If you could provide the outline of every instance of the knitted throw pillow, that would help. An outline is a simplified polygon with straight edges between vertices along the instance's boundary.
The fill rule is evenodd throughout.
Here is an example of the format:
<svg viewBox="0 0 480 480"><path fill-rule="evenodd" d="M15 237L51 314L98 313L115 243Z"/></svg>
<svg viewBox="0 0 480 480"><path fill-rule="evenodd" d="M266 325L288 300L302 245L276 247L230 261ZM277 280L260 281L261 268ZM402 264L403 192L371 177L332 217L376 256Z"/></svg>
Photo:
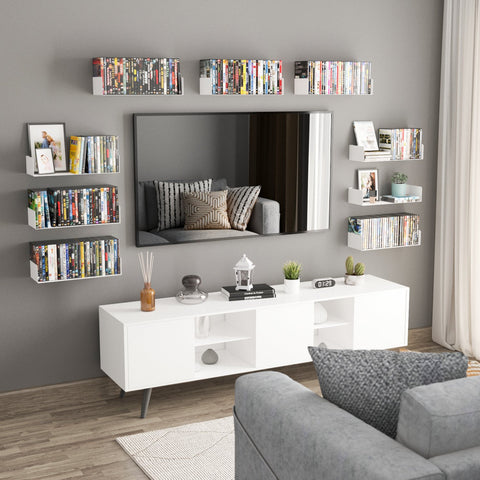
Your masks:
<svg viewBox="0 0 480 480"><path fill-rule="evenodd" d="M227 214L227 191L203 192L198 192L183 194L183 200L185 211L185 230L220 229L231 229Z"/></svg>
<svg viewBox="0 0 480 480"><path fill-rule="evenodd" d="M229 188L227 196L227 208L229 220L232 228L238 230L244 231L247 227L252 211L260 192L261 186L245 186L243 187Z"/></svg>
<svg viewBox="0 0 480 480"><path fill-rule="evenodd" d="M469 359L461 353L431 353L401 352L374 350L331 350L324 348L308 347L317 373L323 397L389 436L395 439L397 428L401 395L406 390L413 387L465 377Z"/></svg>

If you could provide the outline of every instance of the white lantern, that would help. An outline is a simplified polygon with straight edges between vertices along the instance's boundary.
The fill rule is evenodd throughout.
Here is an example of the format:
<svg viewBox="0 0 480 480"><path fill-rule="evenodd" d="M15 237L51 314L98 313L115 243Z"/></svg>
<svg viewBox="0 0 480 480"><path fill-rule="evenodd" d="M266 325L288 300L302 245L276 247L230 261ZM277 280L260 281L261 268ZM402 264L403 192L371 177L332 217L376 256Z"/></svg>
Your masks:
<svg viewBox="0 0 480 480"><path fill-rule="evenodd" d="M236 282L236 290L244 290L249 291L253 288L252 277L252 272L255 266L247 257L245 253L242 257L234 267Z"/></svg>

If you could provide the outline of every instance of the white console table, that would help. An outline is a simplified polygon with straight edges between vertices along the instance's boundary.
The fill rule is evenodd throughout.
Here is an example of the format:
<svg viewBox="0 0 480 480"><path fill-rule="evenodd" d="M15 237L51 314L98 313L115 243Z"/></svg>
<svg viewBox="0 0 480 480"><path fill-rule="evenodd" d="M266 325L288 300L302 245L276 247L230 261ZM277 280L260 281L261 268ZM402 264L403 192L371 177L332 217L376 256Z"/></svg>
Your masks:
<svg viewBox="0 0 480 480"><path fill-rule="evenodd" d="M101 368L121 389L122 393L137 390L145 390L141 418L146 415L152 388L166 385L254 371L311 361L307 346L323 343L330 348L355 349L386 349L408 345L409 288L371 275L366 275L364 284L360 286L345 286L343 278L336 279L335 287L314 289L309 281L302 283L300 293L296 295L284 294L283 285L275 286L277 298L229 302L220 292L210 293L206 302L196 305L181 305L174 297L157 299L155 312L141 312L139 301L99 306ZM206 338L195 337L195 319L206 316L210 317L210 332ZM213 348L220 356L215 365L204 365L199 358L207 348ZM325 312L328 318L322 323L316 323L325 317Z"/></svg>

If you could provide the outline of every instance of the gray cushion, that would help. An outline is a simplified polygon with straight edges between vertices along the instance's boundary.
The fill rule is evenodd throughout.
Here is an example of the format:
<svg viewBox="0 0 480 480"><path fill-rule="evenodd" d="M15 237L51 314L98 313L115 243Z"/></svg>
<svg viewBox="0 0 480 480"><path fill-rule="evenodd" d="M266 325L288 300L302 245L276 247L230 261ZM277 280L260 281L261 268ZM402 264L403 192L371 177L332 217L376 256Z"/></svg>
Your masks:
<svg viewBox="0 0 480 480"><path fill-rule="evenodd" d="M480 447L480 376L455 380L447 382L413 388L404 392L401 399L398 427L397 440L426 458L445 454L474 447Z"/></svg>
<svg viewBox="0 0 480 480"><path fill-rule="evenodd" d="M429 461L443 471L447 480L469 480L480 479L480 446L436 457L430 458Z"/></svg>
<svg viewBox="0 0 480 480"><path fill-rule="evenodd" d="M396 434L401 395L405 390L417 386L465 377L469 359L460 353L426 353L365 350L331 350L324 348L308 347L318 376L323 397L395 439Z"/></svg>

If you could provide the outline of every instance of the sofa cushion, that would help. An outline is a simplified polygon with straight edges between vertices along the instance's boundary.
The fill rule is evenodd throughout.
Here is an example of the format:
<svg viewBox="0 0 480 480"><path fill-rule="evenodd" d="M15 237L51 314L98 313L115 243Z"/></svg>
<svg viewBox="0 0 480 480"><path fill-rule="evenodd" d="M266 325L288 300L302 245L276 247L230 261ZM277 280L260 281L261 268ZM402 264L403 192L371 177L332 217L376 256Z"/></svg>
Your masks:
<svg viewBox="0 0 480 480"><path fill-rule="evenodd" d="M239 230L246 230L252 211L252 210L259 195L261 187L259 186L245 186L243 187L229 188L227 198L227 207L229 220L232 228Z"/></svg>
<svg viewBox="0 0 480 480"><path fill-rule="evenodd" d="M397 437L398 441L426 458L428 458L475 447L480 447L480 377L471 377L409 389L403 393L401 398Z"/></svg>
<svg viewBox="0 0 480 480"><path fill-rule="evenodd" d="M182 200L182 194L192 192L207 192L211 191L212 179L208 179L190 182L174 182L154 181L157 194L158 222L158 231L183 226L184 224L184 210Z"/></svg>
<svg viewBox="0 0 480 480"><path fill-rule="evenodd" d="M426 353L367 350L331 350L324 348L308 347L319 379L322 395L328 400L393 438L396 434L401 395L405 390L417 386L465 377L468 363L467 357L460 353Z"/></svg>
<svg viewBox="0 0 480 480"><path fill-rule="evenodd" d="M459 451L435 457L430 458L429 461L440 469L445 475L447 480L471 480L480 478L480 446L468 449Z"/></svg>
<svg viewBox="0 0 480 480"><path fill-rule="evenodd" d="M227 213L227 190L222 191L208 192L196 192L183 194L183 200L185 212L185 230L225 229L231 229Z"/></svg>

